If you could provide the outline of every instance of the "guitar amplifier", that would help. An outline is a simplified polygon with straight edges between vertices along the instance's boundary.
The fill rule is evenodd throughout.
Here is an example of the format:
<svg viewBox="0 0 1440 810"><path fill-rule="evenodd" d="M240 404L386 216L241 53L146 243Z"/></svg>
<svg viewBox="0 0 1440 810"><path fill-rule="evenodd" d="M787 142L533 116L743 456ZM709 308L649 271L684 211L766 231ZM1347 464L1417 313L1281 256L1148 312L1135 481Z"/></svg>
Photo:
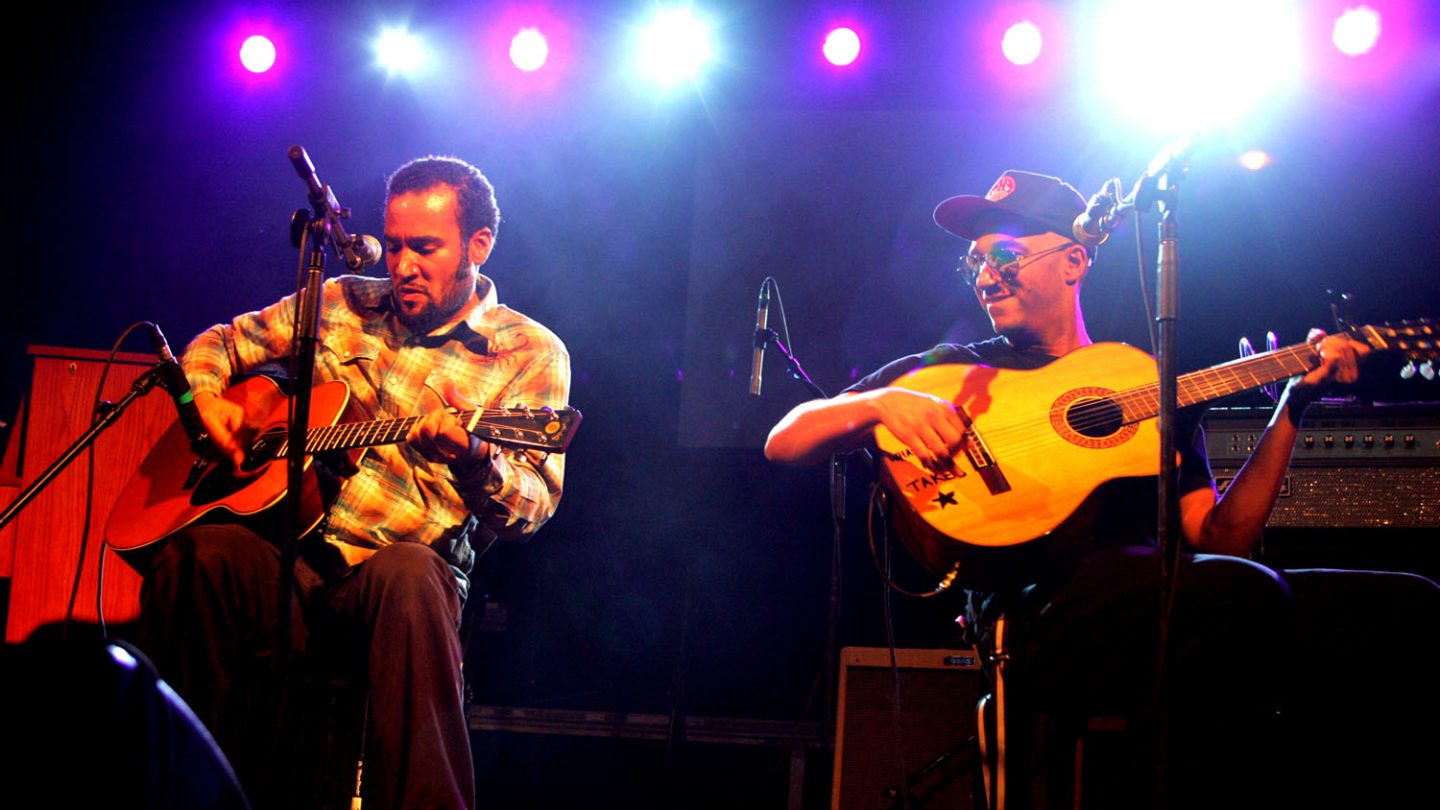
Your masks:
<svg viewBox="0 0 1440 810"><path fill-rule="evenodd" d="M988 690L974 650L896 649L897 668L893 668L889 648L846 647L842 648L831 810L889 810L900 807L966 810L984 807L977 734L976 703ZM899 796L902 789L909 789L908 804Z"/></svg>
<svg viewBox="0 0 1440 810"><path fill-rule="evenodd" d="M1440 527L1440 404L1373 406L1312 404L1301 424L1286 479L1268 525L1283 528L1380 528L1414 529ZM1268 408L1215 408L1205 418L1207 449L1218 486L1223 492L1248 457L1271 415Z"/></svg>

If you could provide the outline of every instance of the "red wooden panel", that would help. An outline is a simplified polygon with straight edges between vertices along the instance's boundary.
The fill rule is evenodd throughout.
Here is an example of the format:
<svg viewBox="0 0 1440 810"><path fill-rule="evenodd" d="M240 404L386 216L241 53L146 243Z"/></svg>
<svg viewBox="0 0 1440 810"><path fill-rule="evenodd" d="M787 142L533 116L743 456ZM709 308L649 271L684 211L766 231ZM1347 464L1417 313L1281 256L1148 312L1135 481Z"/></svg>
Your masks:
<svg viewBox="0 0 1440 810"><path fill-rule="evenodd" d="M40 626L65 619L78 566L80 579L73 615L77 621L97 621L96 603L104 525L116 497L156 439L175 418L174 407L161 390L137 400L122 417L33 500L14 521L12 577L6 642L19 642ZM105 352L32 346L35 363L25 420L24 452L21 461L21 486L28 486L88 429ZM131 621L138 615L139 577L111 552L106 552L102 608L107 622ZM104 389L104 399L117 402L154 360L144 355L126 354L112 367ZM90 457L94 458L94 492L88 532L85 523L85 506Z"/></svg>

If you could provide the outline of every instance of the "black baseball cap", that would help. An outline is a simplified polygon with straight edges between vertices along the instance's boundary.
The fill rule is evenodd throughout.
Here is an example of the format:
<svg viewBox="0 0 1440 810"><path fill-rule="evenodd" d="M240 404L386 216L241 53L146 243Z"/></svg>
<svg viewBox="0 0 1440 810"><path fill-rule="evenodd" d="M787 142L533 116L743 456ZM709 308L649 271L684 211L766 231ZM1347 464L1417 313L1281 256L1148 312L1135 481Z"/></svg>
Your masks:
<svg viewBox="0 0 1440 810"><path fill-rule="evenodd" d="M934 220L940 227L962 238L973 241L983 234L999 232L1014 236L1025 236L1049 231L1074 239L1074 223L1077 217L1086 210L1086 201L1075 188L1056 177L1017 170L1006 170L984 196L965 195L949 198L938 205L934 212ZM1086 247L1093 250L1095 241L1084 241Z"/></svg>

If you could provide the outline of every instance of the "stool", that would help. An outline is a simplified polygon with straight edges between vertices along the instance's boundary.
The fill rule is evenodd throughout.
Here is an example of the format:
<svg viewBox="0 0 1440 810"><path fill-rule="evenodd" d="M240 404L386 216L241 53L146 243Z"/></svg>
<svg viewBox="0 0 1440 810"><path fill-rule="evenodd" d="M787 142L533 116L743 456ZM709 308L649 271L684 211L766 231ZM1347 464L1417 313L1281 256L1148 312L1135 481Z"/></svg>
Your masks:
<svg viewBox="0 0 1440 810"><path fill-rule="evenodd" d="M1110 762L1134 758L1122 750L1118 758L1110 748L1129 742L1130 722L1124 718L1103 715L1058 717L1051 715L1009 716L1008 686L1004 677L1010 654L1005 646L1005 618L997 619L991 661L995 690L979 699L976 712L987 810L1007 810L1017 787L1029 792L1013 804L1038 810L1067 806L1074 809L1114 807L1116 792L1124 792L1119 778L1125 770ZM1022 771L1024 778L1013 785L1011 777L1014 770ZM1097 757L1101 763L1098 775L1095 771ZM1014 762L1015 755L1023 756L1023 762ZM1015 745L1015 736L1021 737L1021 744Z"/></svg>
<svg viewBox="0 0 1440 810"><path fill-rule="evenodd" d="M368 732L368 686L363 678L325 665L332 662L308 662L293 697L296 734L294 739L296 767L295 789L309 799L302 805L323 810L343 810L360 807L361 776Z"/></svg>

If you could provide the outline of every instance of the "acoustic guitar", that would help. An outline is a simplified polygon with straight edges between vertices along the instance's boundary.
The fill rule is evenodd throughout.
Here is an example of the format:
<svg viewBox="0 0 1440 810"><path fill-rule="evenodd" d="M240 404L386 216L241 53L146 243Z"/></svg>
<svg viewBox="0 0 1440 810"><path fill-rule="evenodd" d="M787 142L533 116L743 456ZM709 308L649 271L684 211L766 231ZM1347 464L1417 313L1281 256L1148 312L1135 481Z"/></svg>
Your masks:
<svg viewBox="0 0 1440 810"><path fill-rule="evenodd" d="M122 553L141 549L194 522L260 517L282 501L288 489L288 464L279 462L289 455L288 399L274 380L256 376L225 390L221 396L244 407L248 423L262 426L247 449L241 469L195 453L178 419L161 437L121 493L110 514L105 531L108 545ZM302 534L318 525L328 506L314 464L314 453L340 453L402 441L419 417L370 421L339 422L350 403L350 390L343 381L328 381L312 388L310 423L306 436L305 477L301 496ZM509 408L454 412L466 430L487 442L548 452L565 452L581 421L581 414L573 408Z"/></svg>
<svg viewBox="0 0 1440 810"><path fill-rule="evenodd" d="M965 444L950 471L935 473L921 464L912 451L883 426L875 429L884 482L900 508L906 543L920 562L940 574L953 570L960 546L1000 547L1024 544L1055 530L1099 485L1116 478L1159 474L1158 390L1156 361L1147 354L1125 344L1098 343L1079 349L1035 370L1004 370L981 365L947 364L920 368L899 378L891 385L937 396L952 402L967 427ZM1309 344L1298 344L1179 376L1177 400L1181 407L1198 404L1307 372L1319 365L1319 356ZM1400 351L1413 361L1432 361L1440 350L1432 322L1355 327L1351 335L1378 351Z"/></svg>

